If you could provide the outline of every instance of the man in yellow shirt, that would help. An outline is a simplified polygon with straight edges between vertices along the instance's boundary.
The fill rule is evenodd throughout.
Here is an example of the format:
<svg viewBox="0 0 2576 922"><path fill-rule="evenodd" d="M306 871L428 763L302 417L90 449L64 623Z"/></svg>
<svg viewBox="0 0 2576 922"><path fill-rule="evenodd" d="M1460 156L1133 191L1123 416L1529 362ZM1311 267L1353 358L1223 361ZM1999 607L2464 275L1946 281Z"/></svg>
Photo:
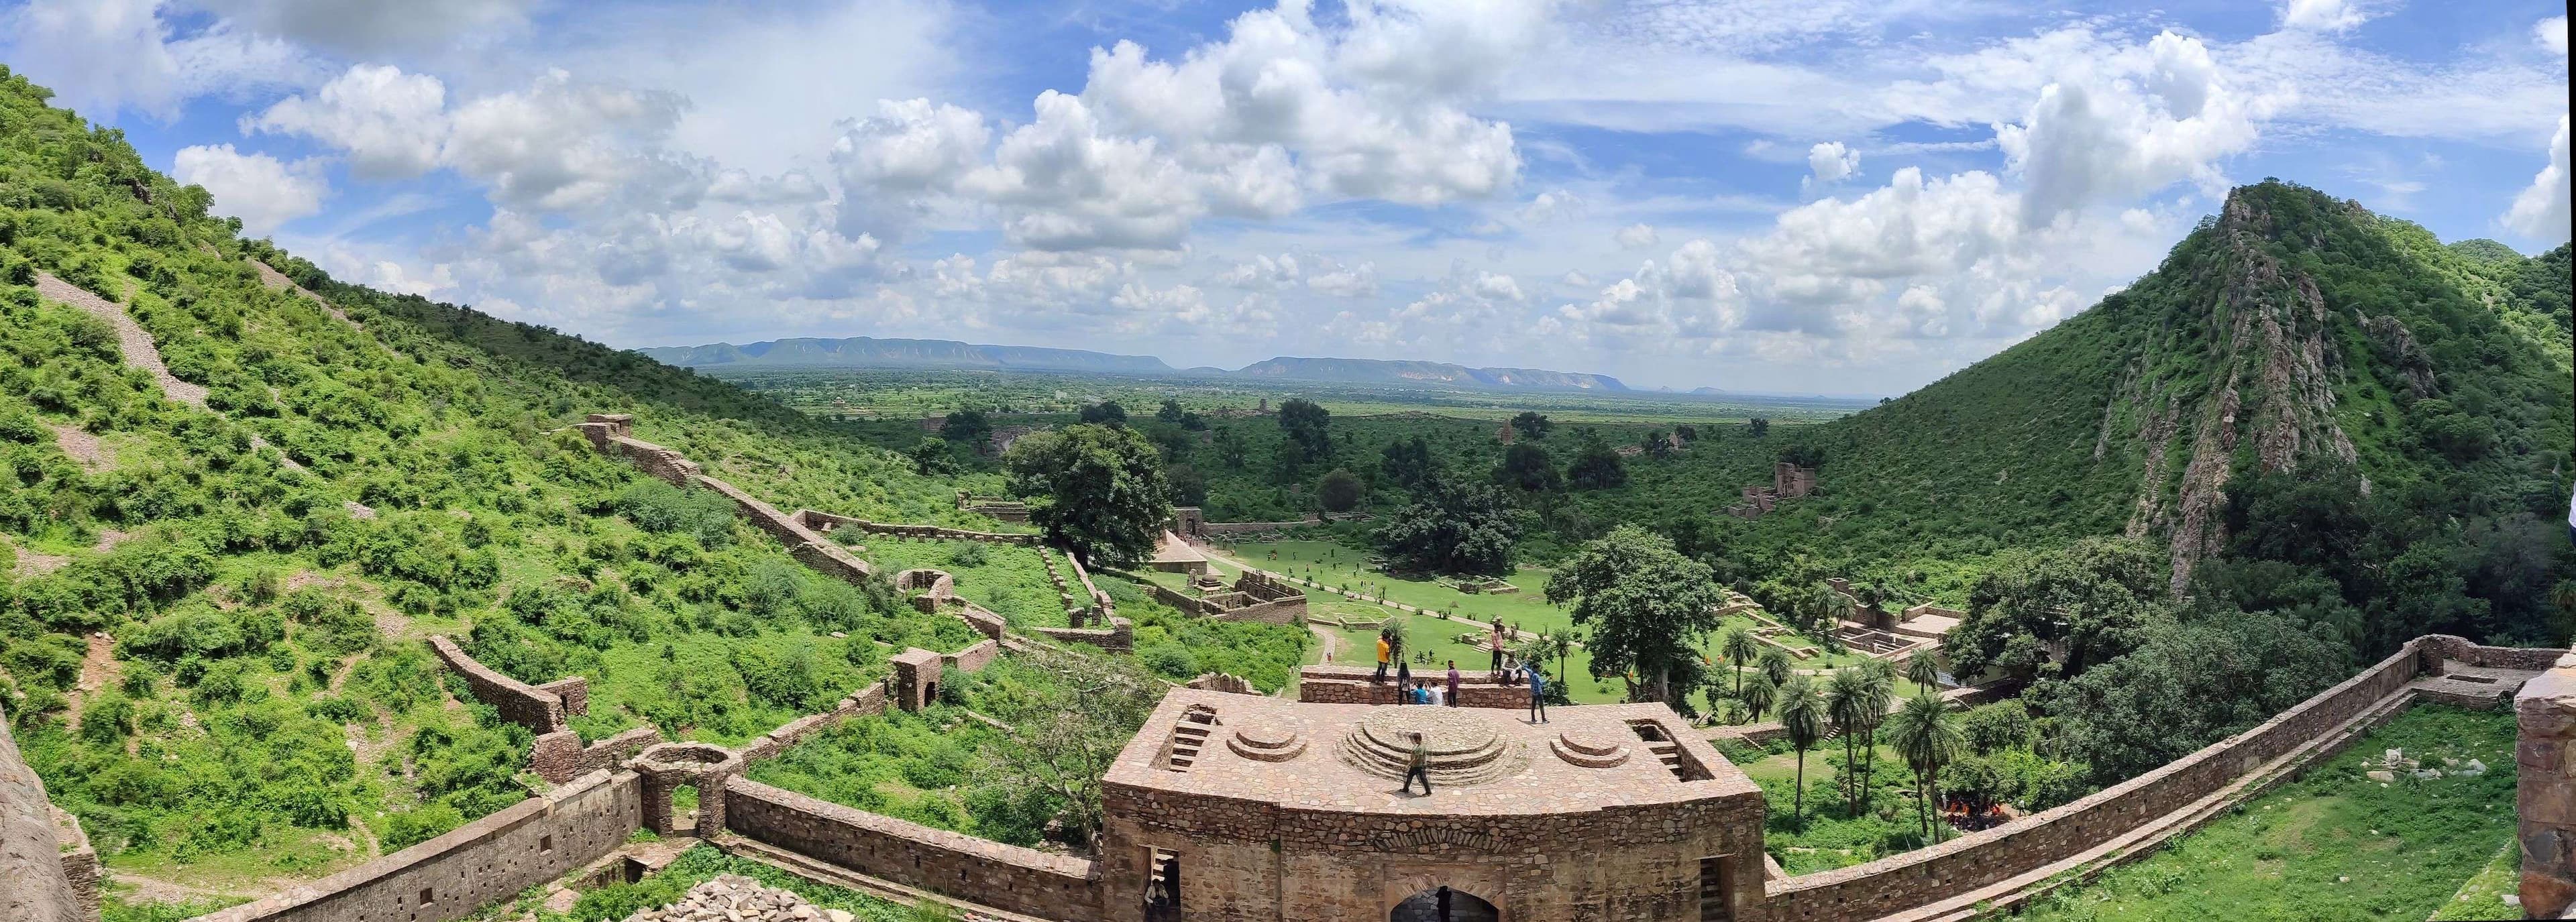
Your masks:
<svg viewBox="0 0 2576 922"><path fill-rule="evenodd" d="M1372 680L1373 684L1384 681L1391 657L1391 645L1385 636L1381 633L1376 640L1376 670Z"/></svg>

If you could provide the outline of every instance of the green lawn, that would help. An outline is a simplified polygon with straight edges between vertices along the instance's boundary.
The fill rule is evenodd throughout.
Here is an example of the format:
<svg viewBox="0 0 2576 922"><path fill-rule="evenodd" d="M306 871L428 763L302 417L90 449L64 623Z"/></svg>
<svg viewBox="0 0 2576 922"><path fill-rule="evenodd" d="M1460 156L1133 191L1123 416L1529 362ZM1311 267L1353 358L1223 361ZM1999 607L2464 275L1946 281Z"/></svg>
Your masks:
<svg viewBox="0 0 2576 922"><path fill-rule="evenodd" d="M1447 610L1454 605L1457 614L1485 622L1498 618L1530 632L1571 629L1570 613L1543 600L1548 570L1524 566L1507 578L1520 592L1468 594L1430 580L1401 579L1366 567L1367 553L1329 541L1291 540L1265 543L1246 543L1220 548L1221 552L1259 568L1300 577L1311 576L1329 588L1346 586L1375 598L1382 590L1386 599L1431 610Z"/></svg>
<svg viewBox="0 0 2576 922"><path fill-rule="evenodd" d="M2419 705L2326 764L2141 862L2109 872L2091 886L2061 891L2039 901L2024 917L2036 920L2188 920L2215 919L2413 922L2455 907L2477 916L2503 908L2489 888L2477 889L2462 903L2463 882L2490 871L2515 832L2514 716L2507 712L2473 712L2437 705ZM2364 763L2393 747L2438 768L2444 757L2482 760L2489 768L2483 776L2377 782L2366 779Z"/></svg>
<svg viewBox="0 0 2576 922"><path fill-rule="evenodd" d="M1400 618L1405 624L1410 651L1430 653L1430 663L1411 660L1416 676L1426 677L1445 672L1445 662L1454 659L1463 672L1487 670L1491 663L1489 654L1454 639L1456 634L1482 631L1476 626L1431 616L1402 613L1377 605L1332 598L1313 598L1309 604L1310 616L1361 618ZM1598 681L1590 676L1588 654L1577 648L1567 658L1563 669L1574 677L1568 687L1569 697L1577 704L1612 703L1624 700L1624 686L1615 678ZM1338 665L1373 666L1375 630L1323 628L1339 639ZM1321 662L1321 644L1308 648L1307 663ZM1552 681L1559 681L1559 664L1552 661L1544 666Z"/></svg>

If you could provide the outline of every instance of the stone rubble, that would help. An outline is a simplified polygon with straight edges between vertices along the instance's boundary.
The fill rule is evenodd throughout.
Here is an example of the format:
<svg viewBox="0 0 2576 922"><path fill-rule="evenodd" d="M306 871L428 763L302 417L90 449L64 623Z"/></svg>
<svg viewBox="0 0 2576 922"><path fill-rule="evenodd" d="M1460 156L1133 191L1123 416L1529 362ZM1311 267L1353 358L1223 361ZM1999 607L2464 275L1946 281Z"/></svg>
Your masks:
<svg viewBox="0 0 2576 922"><path fill-rule="evenodd" d="M624 922L853 922L855 916L844 910L818 908L791 892L767 887L748 877L725 874L694 887L677 902L660 908L643 910L628 917Z"/></svg>

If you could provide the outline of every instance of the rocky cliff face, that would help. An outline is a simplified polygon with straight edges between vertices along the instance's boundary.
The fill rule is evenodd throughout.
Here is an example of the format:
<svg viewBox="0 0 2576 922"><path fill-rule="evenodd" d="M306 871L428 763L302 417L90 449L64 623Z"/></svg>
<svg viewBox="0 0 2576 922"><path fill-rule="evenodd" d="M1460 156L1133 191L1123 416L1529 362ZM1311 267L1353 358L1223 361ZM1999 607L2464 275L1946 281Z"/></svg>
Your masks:
<svg viewBox="0 0 2576 922"><path fill-rule="evenodd" d="M76 922L86 917L65 874L42 781L22 761L10 734L5 713L0 713L0 883L0 919L19 922Z"/></svg>
<svg viewBox="0 0 2576 922"><path fill-rule="evenodd" d="M2128 529L2132 535L2161 534L2170 542L2173 590L2182 592L2196 563L2223 550L2225 489L2241 457L2263 471L2293 471L2303 460L2326 456L2350 464L2356 457L2355 445L2335 417L2338 385L2348 366L2334 335L2340 318L2309 274L2286 266L2267 245L2283 233L2260 197L2242 191L2230 197L2215 228L2215 259L2204 265L2196 286L2208 300L2199 337L2152 341L2204 352L2206 357L2145 354L2134 367L2155 366L2173 359L2200 359L2205 389L2197 394L2138 379L2118 398L2157 408L2140 425L2135 438L2147 448L2137 508ZM2189 458L2177 478L2167 472L2168 453L2179 447ZM2404 325L2391 320L2399 336L2406 335Z"/></svg>

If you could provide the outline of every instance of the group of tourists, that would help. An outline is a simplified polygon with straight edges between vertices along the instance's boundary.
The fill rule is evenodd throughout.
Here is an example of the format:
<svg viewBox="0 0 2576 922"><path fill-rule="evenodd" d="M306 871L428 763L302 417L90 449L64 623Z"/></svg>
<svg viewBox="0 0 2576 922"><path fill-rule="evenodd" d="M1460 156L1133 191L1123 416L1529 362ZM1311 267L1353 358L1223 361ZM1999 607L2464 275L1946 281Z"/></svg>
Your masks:
<svg viewBox="0 0 2576 922"><path fill-rule="evenodd" d="M1391 664L1394 668L1398 704L1460 706L1461 674L1454 659L1446 661L1445 683L1434 686L1429 679L1414 679L1408 664L1395 657L1392 644L1385 635L1377 637L1376 669L1371 679L1372 685L1386 682ZM1494 655L1493 681L1507 685L1526 682L1529 690L1529 723L1548 723L1545 707L1546 677L1533 663L1507 662L1500 646L1504 628L1498 621L1493 628L1497 643Z"/></svg>

